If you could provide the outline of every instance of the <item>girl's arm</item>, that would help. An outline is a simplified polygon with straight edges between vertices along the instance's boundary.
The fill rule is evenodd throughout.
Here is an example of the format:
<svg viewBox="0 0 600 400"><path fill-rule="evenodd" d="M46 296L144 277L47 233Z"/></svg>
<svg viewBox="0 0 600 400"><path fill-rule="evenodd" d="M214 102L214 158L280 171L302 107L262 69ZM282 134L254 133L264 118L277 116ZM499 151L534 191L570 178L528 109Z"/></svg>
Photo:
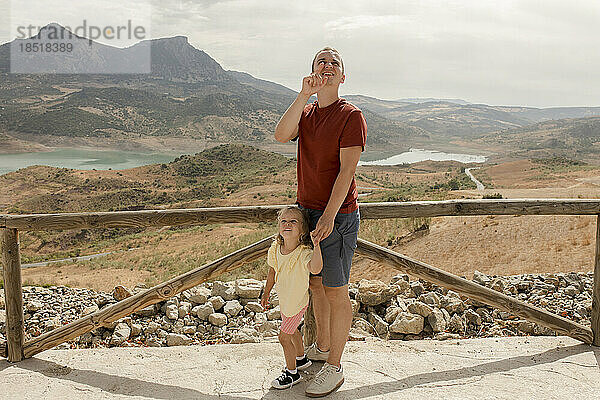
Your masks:
<svg viewBox="0 0 600 400"><path fill-rule="evenodd" d="M269 301L270 293L274 285L275 277L275 273L274 269L270 266L266 282L265 288L263 292L263 294L261 298L261 306L265 309L266 309L269 303Z"/></svg>
<svg viewBox="0 0 600 400"><path fill-rule="evenodd" d="M319 242L313 245L315 246L314 247L313 254L309 262L308 267L309 271L314 274L321 272L323 266L323 262L322 255Z"/></svg>

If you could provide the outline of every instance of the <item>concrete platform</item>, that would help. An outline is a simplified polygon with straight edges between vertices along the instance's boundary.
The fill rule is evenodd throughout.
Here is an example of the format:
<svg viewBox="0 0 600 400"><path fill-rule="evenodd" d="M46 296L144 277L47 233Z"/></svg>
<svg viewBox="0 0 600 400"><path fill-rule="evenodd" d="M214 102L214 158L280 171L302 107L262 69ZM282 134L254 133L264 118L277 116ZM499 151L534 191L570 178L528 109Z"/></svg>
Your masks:
<svg viewBox="0 0 600 400"><path fill-rule="evenodd" d="M566 337L517 337L444 341L377 341L349 343L343 361L346 383L329 399L478 399L600 399L600 350ZM216 399L235 400L258 399L304 399L305 381L283 392L270 389L270 381L277 376L283 364L282 351L277 343L177 347L173 348L123 348L84 350L51 350L15 365L0 359L0 399ZM320 367L320 363L312 366L304 376L308 381Z"/></svg>

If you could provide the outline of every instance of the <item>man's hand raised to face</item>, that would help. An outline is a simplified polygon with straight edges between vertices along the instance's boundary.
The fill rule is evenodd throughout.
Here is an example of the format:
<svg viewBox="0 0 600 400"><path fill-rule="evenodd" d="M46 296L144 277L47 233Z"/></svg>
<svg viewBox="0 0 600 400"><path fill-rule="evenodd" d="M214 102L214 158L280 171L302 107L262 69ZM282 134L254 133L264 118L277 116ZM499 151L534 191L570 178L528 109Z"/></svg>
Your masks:
<svg viewBox="0 0 600 400"><path fill-rule="evenodd" d="M322 75L321 73L324 68L324 64L320 64L315 72L311 73L310 75L303 78L302 84L302 88L301 93L310 97L311 96L319 91L326 85L328 78Z"/></svg>

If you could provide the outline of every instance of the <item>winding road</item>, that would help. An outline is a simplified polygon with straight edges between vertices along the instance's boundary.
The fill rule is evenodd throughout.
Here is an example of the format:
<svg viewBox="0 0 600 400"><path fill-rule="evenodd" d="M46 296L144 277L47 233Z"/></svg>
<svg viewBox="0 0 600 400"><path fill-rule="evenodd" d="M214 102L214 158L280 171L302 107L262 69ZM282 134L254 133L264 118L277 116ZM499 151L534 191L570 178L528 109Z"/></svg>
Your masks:
<svg viewBox="0 0 600 400"><path fill-rule="evenodd" d="M485 187L481 182L476 179L470 171L474 169L478 169L481 167L475 167L471 168L466 168L465 171L466 175L476 184L477 188L477 190L483 190L486 188Z"/></svg>

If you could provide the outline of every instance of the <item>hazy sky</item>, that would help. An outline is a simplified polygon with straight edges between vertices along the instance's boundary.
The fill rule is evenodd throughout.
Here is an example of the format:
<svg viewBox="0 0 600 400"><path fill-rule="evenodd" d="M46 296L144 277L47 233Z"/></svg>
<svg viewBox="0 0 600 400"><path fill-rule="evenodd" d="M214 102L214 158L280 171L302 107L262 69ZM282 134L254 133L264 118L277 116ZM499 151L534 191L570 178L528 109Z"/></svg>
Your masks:
<svg viewBox="0 0 600 400"><path fill-rule="evenodd" d="M295 90L300 88L301 77L309 72L310 61L316 50L326 45L336 47L342 54L346 67L346 80L341 89L341 94L363 94L385 99L412 97L462 98L468 101L501 105L560 106L600 106L600 0L472 0L448 1L410 0L386 1L382 0L313 2L257 0L206 1L152 0L152 37L187 35L192 45L207 52L225 68L244 71L258 77L283 84ZM72 5L72 1L55 0L38 9L35 18L41 22L61 21L59 4ZM125 3L120 0L102 0L103 7ZM141 0L127 1L128 8L135 10L135 3L145 3ZM0 8L0 14L11 6L5 2ZM20 8L28 0L20 0Z"/></svg>

